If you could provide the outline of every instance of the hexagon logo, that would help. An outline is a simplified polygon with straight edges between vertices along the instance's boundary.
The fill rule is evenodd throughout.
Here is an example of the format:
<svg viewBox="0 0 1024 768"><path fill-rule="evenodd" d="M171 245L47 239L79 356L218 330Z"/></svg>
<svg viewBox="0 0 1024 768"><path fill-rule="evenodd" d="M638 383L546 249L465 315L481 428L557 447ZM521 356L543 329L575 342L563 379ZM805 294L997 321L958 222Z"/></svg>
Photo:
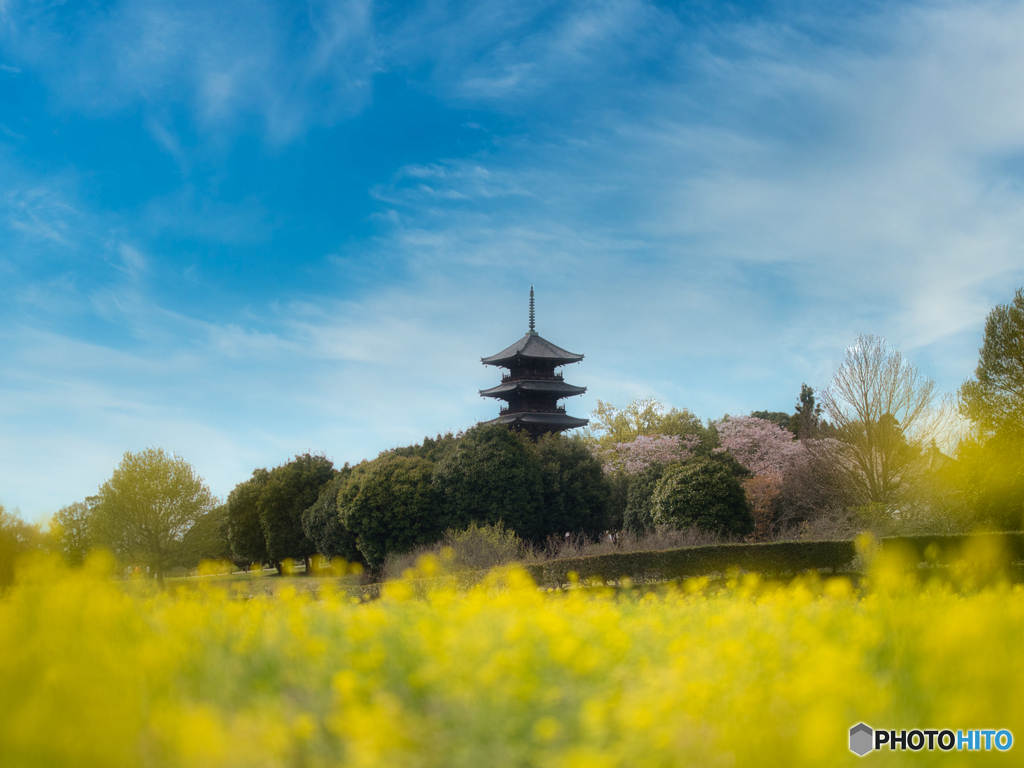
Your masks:
<svg viewBox="0 0 1024 768"><path fill-rule="evenodd" d="M870 727L863 723L859 723L851 728L849 732L849 749L857 755L862 757L873 749L873 731Z"/></svg>

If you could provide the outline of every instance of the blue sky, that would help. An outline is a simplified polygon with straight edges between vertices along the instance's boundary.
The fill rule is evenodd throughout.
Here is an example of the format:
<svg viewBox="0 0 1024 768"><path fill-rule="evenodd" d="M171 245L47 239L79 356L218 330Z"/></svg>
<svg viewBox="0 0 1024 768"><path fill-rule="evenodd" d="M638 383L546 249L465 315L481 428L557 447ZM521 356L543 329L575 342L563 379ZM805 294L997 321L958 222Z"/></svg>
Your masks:
<svg viewBox="0 0 1024 768"><path fill-rule="evenodd" d="M621 405L647 395L708 418L763 409L791 410L802 382L822 388L857 333L882 335L950 393L974 371L985 314L1024 283L1024 6L1014 3L886 3L424 2L417 3L134 0L87 2L0 2L0 501L34 520L95 492L126 452L157 445L186 457L221 497L259 466L274 466L305 450L323 452L339 464L495 416L498 407L476 395L498 377L478 361L517 340L526 331L528 286L536 284L540 334L585 357L565 378L590 388L568 410L585 417L600 399Z"/></svg>

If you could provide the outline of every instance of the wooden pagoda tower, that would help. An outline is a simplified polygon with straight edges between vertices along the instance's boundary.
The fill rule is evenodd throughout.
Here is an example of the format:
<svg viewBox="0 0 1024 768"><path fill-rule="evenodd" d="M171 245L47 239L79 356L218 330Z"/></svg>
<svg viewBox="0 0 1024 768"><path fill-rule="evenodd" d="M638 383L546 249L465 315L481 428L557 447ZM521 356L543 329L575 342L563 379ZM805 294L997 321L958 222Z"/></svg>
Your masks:
<svg viewBox="0 0 1024 768"><path fill-rule="evenodd" d="M543 433L554 433L585 426L589 421L566 414L564 405L557 404L560 399L583 394L587 388L565 383L562 374L554 369L564 365L581 361L585 355L569 352L542 338L535 330L534 293L532 285L530 291L529 330L523 338L497 354L481 359L483 364L506 368L510 371L503 375L501 385L480 391L480 395L506 401L507 405L501 408L499 418L484 423L488 425L504 425L511 429L526 431L535 442Z"/></svg>

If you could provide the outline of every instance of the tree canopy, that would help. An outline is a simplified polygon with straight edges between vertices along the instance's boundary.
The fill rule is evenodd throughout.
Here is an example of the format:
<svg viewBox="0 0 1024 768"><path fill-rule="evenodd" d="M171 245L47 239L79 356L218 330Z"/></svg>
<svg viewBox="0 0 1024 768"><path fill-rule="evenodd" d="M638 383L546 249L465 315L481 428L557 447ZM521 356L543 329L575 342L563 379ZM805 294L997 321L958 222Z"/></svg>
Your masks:
<svg viewBox="0 0 1024 768"><path fill-rule="evenodd" d="M437 492L431 483L435 465L426 458L385 454L350 479L348 486L340 496L338 509L341 524L355 536L356 545L368 564L375 569L381 567L389 553L408 551L420 544L432 543L440 538L445 529L438 509Z"/></svg>
<svg viewBox="0 0 1024 768"><path fill-rule="evenodd" d="M16 560L23 555L44 550L45 545L45 537L39 525L30 524L21 519L17 514L6 512L4 506L0 503L0 590L9 585L14 581Z"/></svg>
<svg viewBox="0 0 1024 768"><path fill-rule="evenodd" d="M261 494L269 478L269 472L263 467L254 470L250 478L238 484L230 493L227 500L228 514L228 535L233 559L237 562L252 564L261 564L270 561L266 540L257 505Z"/></svg>
<svg viewBox="0 0 1024 768"><path fill-rule="evenodd" d="M439 461L456 446L461 436L448 432L443 435L439 434L435 438L425 437L422 443L396 448L380 455L391 454L409 457L423 458L435 463Z"/></svg>
<svg viewBox="0 0 1024 768"><path fill-rule="evenodd" d="M216 506L216 501L202 479L184 459L160 449L149 448L138 453L127 452L109 480L101 486L94 514L94 529L97 541L107 546L124 561L145 565L153 569L162 587L164 570L174 558L180 557L185 546L185 535L200 518Z"/></svg>
<svg viewBox="0 0 1024 768"><path fill-rule="evenodd" d="M796 406L796 411L790 419L787 428L800 438L814 437L818 434L821 424L822 405L817 402L814 389L803 382Z"/></svg>
<svg viewBox="0 0 1024 768"><path fill-rule="evenodd" d="M746 535L754 531L754 518L740 481L730 470L725 463L707 458L697 458L686 462L667 466L651 498L653 522L657 525L665 525L680 529L692 526L705 531L738 536Z"/></svg>
<svg viewBox="0 0 1024 768"><path fill-rule="evenodd" d="M201 561L208 560L227 561L234 560L229 538L229 521L227 504L220 504L202 515L184 536L181 554L173 561L173 565L194 569ZM241 564L249 565L250 561L235 561Z"/></svg>
<svg viewBox="0 0 1024 768"><path fill-rule="evenodd" d="M610 489L601 464L581 440L558 434L545 434L532 448L540 471L543 497L542 536L572 532L580 532L594 537L608 526L607 514Z"/></svg>
<svg viewBox="0 0 1024 768"><path fill-rule="evenodd" d="M357 480L369 463L365 462L353 468L346 463L342 469L338 470L334 478L322 487L316 502L304 511L302 517L302 525L307 537L311 540L319 553L332 558L339 557L351 562L365 560L358 548L355 534L345 526L339 513L339 499L345 489L352 483L353 495L358 492Z"/></svg>
<svg viewBox="0 0 1024 768"><path fill-rule="evenodd" d="M584 438L608 450L618 443L628 443L641 436L675 436L683 439L689 436L703 437L707 431L698 417L687 409L679 410L673 407L666 412L665 407L655 399L648 398L635 400L621 410L609 403L598 400L597 407L590 415L590 423L583 431Z"/></svg>
<svg viewBox="0 0 1024 768"><path fill-rule="evenodd" d="M445 527L464 530L472 520L485 525L502 522L521 537L534 540L543 537L542 513L543 487L540 472L525 438L501 426L478 426L468 431L436 466L432 481L439 494Z"/></svg>
<svg viewBox="0 0 1024 768"><path fill-rule="evenodd" d="M88 497L85 502L75 502L60 509L51 519L49 527L53 543L69 565L76 566L81 565L94 545L92 527L92 509L98 501L98 497Z"/></svg>
<svg viewBox="0 0 1024 768"><path fill-rule="evenodd" d="M659 482L665 471L666 464L660 463L651 463L633 478L628 487L626 504L623 517L623 529L636 535L641 535L646 533L654 527L654 522L652 498Z"/></svg>
<svg viewBox="0 0 1024 768"><path fill-rule="evenodd" d="M333 479L335 474L332 461L323 456L307 454L296 455L293 460L270 471L256 503L270 560L278 565L287 558L303 561L316 552L313 542L307 537L302 524L302 514L317 501L322 487Z"/></svg>
<svg viewBox="0 0 1024 768"><path fill-rule="evenodd" d="M1024 289L1018 289L1011 304L995 306L986 319L984 337L974 378L965 382L959 392L960 413L974 424L974 434L959 445L957 473L969 500L983 519L1002 528L1018 530L1024 527Z"/></svg>
<svg viewBox="0 0 1024 768"><path fill-rule="evenodd" d="M765 420L776 424L784 429L789 429L792 415L784 412L754 411L750 415L751 418L756 418Z"/></svg>
<svg viewBox="0 0 1024 768"><path fill-rule="evenodd" d="M1012 303L995 306L986 319L983 344L979 351L979 359L974 378L965 382L960 389L960 410L963 416L971 420L985 436L1000 433L1012 433L1024 435L1024 287L1017 290Z"/></svg>
<svg viewBox="0 0 1024 768"><path fill-rule="evenodd" d="M801 450L801 446L795 441L792 433L773 422L755 417L732 417L721 421L715 425L719 435L720 447L716 453L727 451L741 464L756 475L772 475L781 478L785 471Z"/></svg>

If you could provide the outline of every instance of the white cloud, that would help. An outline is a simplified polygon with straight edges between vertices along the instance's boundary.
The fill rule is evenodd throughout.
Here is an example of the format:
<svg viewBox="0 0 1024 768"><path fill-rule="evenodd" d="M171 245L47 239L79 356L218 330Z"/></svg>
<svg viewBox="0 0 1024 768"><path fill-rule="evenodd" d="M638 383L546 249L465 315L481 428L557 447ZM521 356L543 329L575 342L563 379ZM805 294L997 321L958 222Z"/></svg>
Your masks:
<svg viewBox="0 0 1024 768"><path fill-rule="evenodd" d="M6 215L8 226L15 231L38 240L45 240L60 246L69 246L72 241L72 224L78 217L78 212L62 194L46 187L34 187L9 190L0 200L0 204Z"/></svg>
<svg viewBox="0 0 1024 768"><path fill-rule="evenodd" d="M24 2L10 9L6 45L24 67L46 79L65 106L101 114L139 103L161 110L178 103L183 92L194 123L207 132L237 132L239 122L253 115L262 121L266 138L273 143L287 142L316 125L330 125L361 110L369 95L370 78L377 66L369 1L313 2L299 7L262 0L247 2L232 0L215 4L123 0L94 15L81 14L72 29L61 22L62 8L40 8ZM156 130L156 139L166 145L167 136Z"/></svg>
<svg viewBox="0 0 1024 768"><path fill-rule="evenodd" d="M420 440L425 434L471 426L475 413L485 414L475 390L489 383L478 358L492 351L456 332L440 338L436 329L453 326L463 312L450 300L461 288L448 284L437 297L397 292L360 303L297 304L278 308L270 332L199 321L130 301L119 306L121 322L140 329L145 342L123 350L24 327L9 329L1 336L6 358L0 378L0 417L6 426L0 438L0 488L10 506L19 505L29 515L40 515L96 491L124 451L157 445L185 456L222 496L258 466L278 464L307 449L323 451L340 463L374 456L381 449ZM483 294L465 302L471 311L482 311L489 300ZM159 334L146 331L156 321L149 313L162 315ZM74 472L53 474L53 465L74 465ZM45 454L50 473L35 470Z"/></svg>
<svg viewBox="0 0 1024 768"><path fill-rule="evenodd" d="M125 267L129 273L133 274L146 271L147 266L147 260L138 250L125 243L120 243L118 250Z"/></svg>
<svg viewBox="0 0 1024 768"><path fill-rule="evenodd" d="M150 199L141 208L136 225L152 237L167 234L192 238L209 243L252 244L266 241L278 226L281 217L267 209L256 195L250 194L240 200L227 202L218 199L216 192L198 188L189 183L168 194Z"/></svg>

